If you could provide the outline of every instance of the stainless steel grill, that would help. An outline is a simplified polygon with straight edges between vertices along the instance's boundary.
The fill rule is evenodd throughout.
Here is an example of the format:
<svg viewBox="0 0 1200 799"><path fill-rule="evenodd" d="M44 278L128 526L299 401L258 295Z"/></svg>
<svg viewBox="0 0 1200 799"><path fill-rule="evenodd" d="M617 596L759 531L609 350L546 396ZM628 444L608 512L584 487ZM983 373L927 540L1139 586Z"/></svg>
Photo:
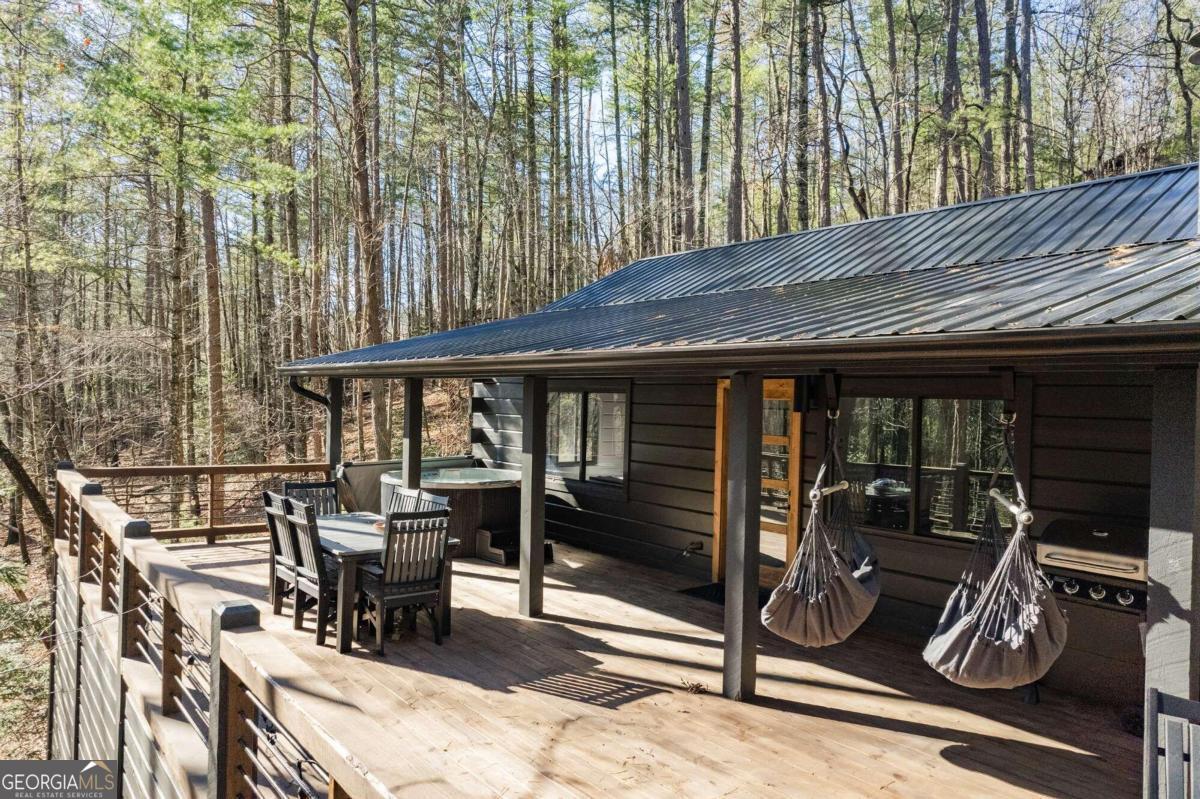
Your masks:
<svg viewBox="0 0 1200 799"><path fill-rule="evenodd" d="M1144 610L1146 596L1148 531L1144 528L1126 527L1091 523L1084 520L1060 519L1048 524L1037 544L1037 560L1049 577L1056 592L1071 597L1133 610Z"/></svg>

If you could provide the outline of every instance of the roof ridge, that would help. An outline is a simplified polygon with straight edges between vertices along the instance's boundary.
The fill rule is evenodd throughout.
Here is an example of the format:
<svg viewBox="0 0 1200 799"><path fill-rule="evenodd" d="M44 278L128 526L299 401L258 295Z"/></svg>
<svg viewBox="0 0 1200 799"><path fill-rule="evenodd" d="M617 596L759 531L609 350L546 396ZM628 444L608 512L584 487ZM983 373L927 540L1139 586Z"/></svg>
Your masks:
<svg viewBox="0 0 1200 799"><path fill-rule="evenodd" d="M863 279L891 275L907 275L993 264L1017 263L1035 259L1053 258L1071 255L1085 255L1100 252L1143 248L1190 242L1200 242L1200 234L1195 236L1142 242L1126 243L1099 247L1028 254L1014 257L989 260L965 261L873 273L840 275L799 281L694 292L663 297L649 297L619 302L603 302L591 304L556 307L559 299L523 316L569 312L575 310L609 307L628 307L645 303L671 301L690 297L719 296L746 291L757 291L803 285L813 285L845 280Z"/></svg>
<svg viewBox="0 0 1200 799"><path fill-rule="evenodd" d="M911 218L950 211L983 206L1070 190L1085 186L1096 186L1176 171L1183 171L1200 167L1199 161L1080 181L1023 192L1003 195L940 206L873 217L766 236L734 242L729 242L683 251L645 256L627 264L609 275L638 264L693 253L731 248L815 234L819 232L861 226L904 218Z"/></svg>

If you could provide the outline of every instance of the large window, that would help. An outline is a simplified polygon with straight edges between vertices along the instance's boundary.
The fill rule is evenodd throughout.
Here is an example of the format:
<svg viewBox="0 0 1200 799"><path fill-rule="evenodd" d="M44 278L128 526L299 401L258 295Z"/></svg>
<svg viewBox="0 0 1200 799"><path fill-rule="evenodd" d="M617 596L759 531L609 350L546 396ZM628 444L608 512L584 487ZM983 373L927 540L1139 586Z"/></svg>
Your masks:
<svg viewBox="0 0 1200 799"><path fill-rule="evenodd" d="M620 486L625 483L628 393L624 388L598 386L593 390L572 387L550 390L548 394L547 439L547 473L562 479L596 484Z"/></svg>
<svg viewBox="0 0 1200 799"><path fill-rule="evenodd" d="M843 398L840 427L841 450L851 488L851 509L858 525L940 536L970 537L981 531L987 506L987 491L994 470L999 469L997 485L1008 493L1012 491L1012 472L1004 454L1001 420L1002 400L922 398L854 398ZM913 463L919 452L919 466Z"/></svg>

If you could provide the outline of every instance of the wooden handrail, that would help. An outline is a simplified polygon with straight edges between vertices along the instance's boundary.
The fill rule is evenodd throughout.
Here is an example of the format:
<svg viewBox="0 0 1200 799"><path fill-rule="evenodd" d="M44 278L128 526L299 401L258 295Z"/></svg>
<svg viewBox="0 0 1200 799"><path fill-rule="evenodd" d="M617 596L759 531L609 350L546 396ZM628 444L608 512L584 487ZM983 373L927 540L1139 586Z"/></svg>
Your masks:
<svg viewBox="0 0 1200 799"><path fill-rule="evenodd" d="M60 513L73 506L90 531L80 539L80 556L95 552L105 572L98 593L102 605L106 595L115 597L116 608L97 608L121 617L121 640L128 639L139 622L137 608L145 604L135 597L138 584L161 598L164 646L177 648L181 623L209 637L214 659L208 668L227 671L232 679L218 683L220 694L209 696L211 707L228 700L225 691L250 691L302 744L330 777L331 796L379 799L393 796L385 785L403 782L403 773L368 768L354 753L383 737L383 730L370 718L357 719L352 727L339 725L336 733L325 724L325 717L343 701L334 688L315 693L288 690L293 681L318 686L324 682L255 619L228 627L216 627L214 611L233 597L198 577L176 554L162 545L147 522L134 518L102 493L94 493L100 486L87 477L121 476L122 469L105 467L95 470L59 470L56 477ZM147 667L119 642L111 646L134 712L144 716L147 727L156 736L170 729L180 730L182 715L171 715L170 689L181 652L163 652L163 674L146 674ZM181 784L208 785L211 797L237 795L224 784L217 790L211 762L208 775L195 771L199 755L215 746L210 725L210 740L192 739L190 732L179 733L162 748L171 778ZM238 465L240 472L293 473L325 468L325 464ZM56 544L57 557L71 560L63 575L78 586L82 574L64 539ZM106 551L119 561L118 574L108 575ZM134 467L136 476L165 473L152 467ZM223 525L221 531L245 529L252 525ZM115 576L121 584L110 588L106 583ZM234 746L233 742L219 741L221 750ZM189 469L220 469L211 467L165 467ZM254 609L244 600L235 603Z"/></svg>
<svg viewBox="0 0 1200 799"><path fill-rule="evenodd" d="M86 478L118 478L122 477L187 476L250 474L272 473L277 474L305 473L316 471L330 471L331 467L328 462L302 462L304 463L212 464L181 465L125 466L114 467L96 466L78 466L75 471Z"/></svg>

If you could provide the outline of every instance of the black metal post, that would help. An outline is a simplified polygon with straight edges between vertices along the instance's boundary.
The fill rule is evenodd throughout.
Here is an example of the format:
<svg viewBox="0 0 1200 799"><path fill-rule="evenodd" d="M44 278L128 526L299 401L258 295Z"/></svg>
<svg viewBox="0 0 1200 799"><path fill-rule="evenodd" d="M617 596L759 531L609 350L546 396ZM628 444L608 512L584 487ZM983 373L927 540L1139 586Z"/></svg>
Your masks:
<svg viewBox="0 0 1200 799"><path fill-rule="evenodd" d="M1186 699L1200 700L1200 544L1196 539L1200 531L1200 425L1198 375L1196 367L1158 369L1154 377L1152 421L1147 630L1145 640L1146 686Z"/></svg>
<svg viewBox="0 0 1200 799"><path fill-rule="evenodd" d="M727 504L723 687L724 696L737 701L754 697L756 682L756 649L759 620L758 598L763 386L762 375L757 373L736 373L730 379L728 420L726 500Z"/></svg>
<svg viewBox="0 0 1200 799"><path fill-rule="evenodd" d="M325 439L326 443L326 458L332 471L342 462L343 448L343 418L344 396L344 382L342 378L329 378L327 385L327 410Z"/></svg>
<svg viewBox="0 0 1200 799"><path fill-rule="evenodd" d="M537 376L526 376L524 380L522 414L522 427L520 537L520 588L519 611L524 616L540 616L543 609L545 492L547 389L546 378Z"/></svg>
<svg viewBox="0 0 1200 799"><path fill-rule="evenodd" d="M423 380L419 378L404 378L404 384L403 455L402 467L404 488L419 489L421 484L423 402Z"/></svg>

